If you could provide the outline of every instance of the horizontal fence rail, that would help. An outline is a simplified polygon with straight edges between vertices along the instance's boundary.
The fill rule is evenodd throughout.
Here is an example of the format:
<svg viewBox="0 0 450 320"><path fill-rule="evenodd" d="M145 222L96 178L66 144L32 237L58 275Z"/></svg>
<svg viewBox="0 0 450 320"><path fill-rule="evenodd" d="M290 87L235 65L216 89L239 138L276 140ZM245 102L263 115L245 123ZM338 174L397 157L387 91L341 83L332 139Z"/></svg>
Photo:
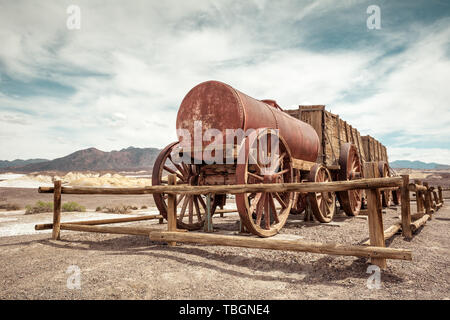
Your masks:
<svg viewBox="0 0 450 320"><path fill-rule="evenodd" d="M194 195L224 193L233 194L258 192L302 192L307 193L312 192L345 191L359 189L373 189L395 187L403 187L403 177L390 177L388 178L381 178L363 179L347 181L325 182L289 183L273 184L251 184L229 185L218 185L198 186L184 185L152 186L131 188L99 187L73 187L65 186L61 187L61 194L109 194L113 195L124 194L131 195L164 193L171 194L181 194ZM54 187L39 187L39 193L54 193Z"/></svg>

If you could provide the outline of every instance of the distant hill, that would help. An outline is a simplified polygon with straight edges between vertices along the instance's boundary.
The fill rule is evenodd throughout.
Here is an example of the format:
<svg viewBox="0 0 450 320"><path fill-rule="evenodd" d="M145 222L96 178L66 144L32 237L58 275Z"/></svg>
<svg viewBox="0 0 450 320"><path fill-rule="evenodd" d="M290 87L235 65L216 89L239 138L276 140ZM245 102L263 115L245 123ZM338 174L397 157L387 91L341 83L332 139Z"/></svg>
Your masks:
<svg viewBox="0 0 450 320"><path fill-rule="evenodd" d="M90 148L78 151L61 158L34 163L30 163L22 166L6 167L1 168L2 172L9 170L19 172L50 171L83 171L90 170L94 171L103 170L151 170L154 162L160 150L155 148L138 148L131 147L118 151L105 152L94 148Z"/></svg>
<svg viewBox="0 0 450 320"><path fill-rule="evenodd" d="M398 160L389 163L392 168L400 168L421 169L450 169L450 165L439 164L434 162L430 163L426 163L421 161Z"/></svg>
<svg viewBox="0 0 450 320"><path fill-rule="evenodd" d="M21 167L29 164L40 163L50 161L46 159L27 159L29 160L15 159L17 160L10 161L4 160L0 160L0 168L11 167Z"/></svg>

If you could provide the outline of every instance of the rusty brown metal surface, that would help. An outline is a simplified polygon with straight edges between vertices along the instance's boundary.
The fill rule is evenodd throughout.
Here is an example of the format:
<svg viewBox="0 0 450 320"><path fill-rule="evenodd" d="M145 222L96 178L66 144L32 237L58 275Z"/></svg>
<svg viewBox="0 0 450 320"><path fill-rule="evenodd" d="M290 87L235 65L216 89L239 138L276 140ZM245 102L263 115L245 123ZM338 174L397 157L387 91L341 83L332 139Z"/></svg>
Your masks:
<svg viewBox="0 0 450 320"><path fill-rule="evenodd" d="M224 144L226 142L226 129L244 129L242 130L265 128L279 129L279 133L285 140L294 158L309 161L316 161L319 150L319 138L313 127L306 123L294 118L283 112L274 100L257 100L243 93L224 83L216 81L206 81L192 88L182 101L178 112L176 125L177 129L187 129L193 138L194 134L194 121L202 121L202 136L207 129L214 128L222 131ZM210 141L203 141L203 148L208 145Z"/></svg>

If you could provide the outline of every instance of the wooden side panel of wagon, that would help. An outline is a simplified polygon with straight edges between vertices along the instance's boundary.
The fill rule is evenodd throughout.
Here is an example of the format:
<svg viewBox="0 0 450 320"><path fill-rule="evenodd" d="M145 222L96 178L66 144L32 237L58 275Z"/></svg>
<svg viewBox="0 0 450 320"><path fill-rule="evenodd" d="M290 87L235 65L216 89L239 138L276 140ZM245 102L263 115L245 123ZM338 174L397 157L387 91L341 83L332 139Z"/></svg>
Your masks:
<svg viewBox="0 0 450 320"><path fill-rule="evenodd" d="M320 148L317 163L321 163L331 169L338 169L339 157L342 143L353 143L356 147L361 161L366 161L367 156L361 136L358 130L347 123L338 116L326 110L324 105L310 105L308 106L299 106L299 109L293 110L285 110L288 114L309 124L316 130L320 140Z"/></svg>

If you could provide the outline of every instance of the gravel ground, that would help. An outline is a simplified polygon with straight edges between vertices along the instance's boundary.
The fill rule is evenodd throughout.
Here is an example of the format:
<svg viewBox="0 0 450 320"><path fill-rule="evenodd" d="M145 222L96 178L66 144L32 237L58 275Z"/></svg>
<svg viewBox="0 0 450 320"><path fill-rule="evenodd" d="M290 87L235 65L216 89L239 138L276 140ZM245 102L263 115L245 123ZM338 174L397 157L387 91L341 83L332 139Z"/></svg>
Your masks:
<svg viewBox="0 0 450 320"><path fill-rule="evenodd" d="M450 299L450 245L449 232L450 210L444 206L415 236L412 241L405 241L400 234L388 242L389 247L411 249L413 253L413 261L388 260L388 268L381 272L381 289L369 289L367 285L369 261L362 258L227 247L183 244L173 247L151 241L146 237L73 232L62 230L62 240L54 241L49 239L49 232L33 232L27 235L0 237L0 299ZM292 216L282 231L280 237L296 237L313 241L357 244L366 240L368 233L367 220L362 217L349 218L339 213L331 224L306 223L301 220L302 216ZM51 221L51 213L26 216L19 213L0 214L5 219L0 224L19 225L24 223L31 224ZM237 230L237 215L232 214L221 218L214 218L215 227L224 230ZM80 269L80 289L68 289L67 282L74 273L65 273L72 264ZM400 208L387 210L383 216L385 229L399 220ZM167 224L159 225L157 221L135 222L126 225L154 226L165 229ZM63 219L78 220L81 214L65 214ZM94 213L87 213L91 219Z"/></svg>

